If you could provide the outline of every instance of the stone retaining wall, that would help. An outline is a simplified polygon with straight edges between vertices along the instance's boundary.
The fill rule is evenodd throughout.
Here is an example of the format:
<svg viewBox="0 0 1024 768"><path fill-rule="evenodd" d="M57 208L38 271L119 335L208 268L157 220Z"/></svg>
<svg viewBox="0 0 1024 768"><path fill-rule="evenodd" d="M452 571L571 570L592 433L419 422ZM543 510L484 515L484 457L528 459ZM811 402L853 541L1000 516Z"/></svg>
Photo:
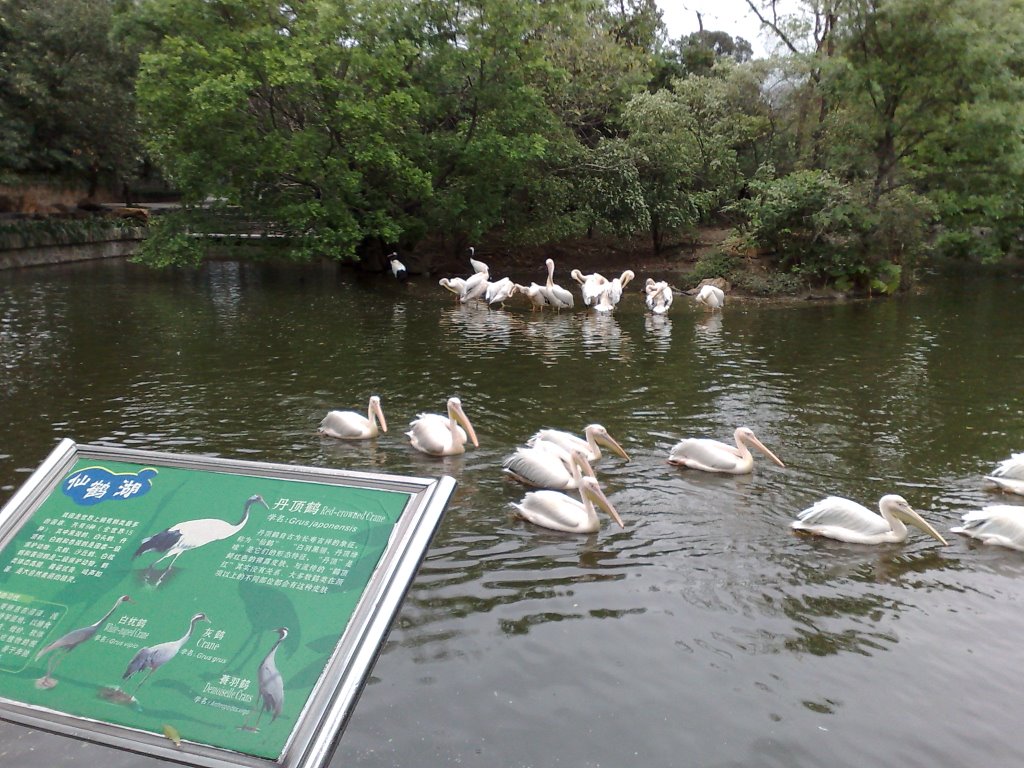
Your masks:
<svg viewBox="0 0 1024 768"><path fill-rule="evenodd" d="M57 236L38 238L31 244L25 244L20 238L6 237L0 243L0 269L5 269L45 265L109 258L125 257L134 255L145 236L145 228L112 230L109 235L97 234L93 240L83 241Z"/></svg>

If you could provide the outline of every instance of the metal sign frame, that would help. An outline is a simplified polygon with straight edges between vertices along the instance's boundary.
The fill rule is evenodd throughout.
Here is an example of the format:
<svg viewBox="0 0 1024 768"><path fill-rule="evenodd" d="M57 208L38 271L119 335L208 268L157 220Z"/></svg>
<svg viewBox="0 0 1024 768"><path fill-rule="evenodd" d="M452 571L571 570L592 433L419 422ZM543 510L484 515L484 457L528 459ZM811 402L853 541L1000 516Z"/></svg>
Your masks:
<svg viewBox="0 0 1024 768"><path fill-rule="evenodd" d="M208 768L321 768L330 758L441 519L457 482L448 475L431 479L135 450L94 444L79 445L65 438L0 511L0 552L5 548L57 487L62 477L81 459L122 462L322 484L396 491L409 494L409 501L393 527L387 545L364 590L347 625L296 722L281 756L275 760L184 740L178 747L166 737L150 732L73 715L0 696L0 718L36 728L163 759Z"/></svg>

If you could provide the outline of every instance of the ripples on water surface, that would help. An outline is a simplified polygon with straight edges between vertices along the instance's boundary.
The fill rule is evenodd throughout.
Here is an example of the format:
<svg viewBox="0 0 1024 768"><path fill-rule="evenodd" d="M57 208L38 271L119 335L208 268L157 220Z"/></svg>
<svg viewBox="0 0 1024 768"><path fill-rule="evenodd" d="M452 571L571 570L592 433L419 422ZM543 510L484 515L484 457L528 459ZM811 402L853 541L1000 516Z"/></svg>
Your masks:
<svg viewBox="0 0 1024 768"><path fill-rule="evenodd" d="M953 535L946 549L915 531L903 546L864 547L793 537L786 526L799 510L831 492L874 505L883 493L900 492L944 533L965 510L996 502L1024 504L983 490L981 476L1013 451L1024 451L1024 289L1019 275L956 280L922 295L868 303L773 306L734 302L712 317L680 298L668 317L644 316L639 291L631 291L613 317L582 311L557 315L458 306L430 279L399 284L324 267L306 269L215 263L196 273L157 274L119 262L0 273L0 500L5 500L62 437L141 448L418 475L452 474L460 486L332 763L337 766L499 765L504 766L816 766L1017 764L1024 756L1016 731L1024 700L1015 672L1024 625L1021 610L1024 555L975 545ZM605 424L634 459L603 458L597 471L628 526L580 538L547 532L512 519L510 505L526 491L499 472L502 460L541 426L580 430L591 421ZM745 423L788 464L784 470L759 457L752 476L720 477L673 469L664 462L670 447L685 435L725 438ZM154 761L0 724L0 759L28 767L103 760L112 767L148 765ZM482 443L463 456L435 460L412 451L402 433L416 412L440 412L452 394L460 395ZM319 439L314 429L329 408L364 410L369 393L380 393L391 431L373 442L350 444Z"/></svg>

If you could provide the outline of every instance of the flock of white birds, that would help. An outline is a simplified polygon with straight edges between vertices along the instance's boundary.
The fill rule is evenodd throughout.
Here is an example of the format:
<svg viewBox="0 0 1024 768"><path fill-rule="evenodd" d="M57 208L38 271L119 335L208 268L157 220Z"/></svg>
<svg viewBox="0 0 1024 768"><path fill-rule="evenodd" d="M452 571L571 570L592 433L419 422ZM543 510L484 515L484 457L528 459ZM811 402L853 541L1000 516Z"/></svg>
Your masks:
<svg viewBox="0 0 1024 768"><path fill-rule="evenodd" d="M543 528L574 533L593 533L601 528L597 510L604 510L621 528L625 524L602 489L592 465L602 458L601 445L628 462L630 458L620 443L601 424L590 424L582 437L554 429L540 430L503 462L503 471L525 485L541 489L528 492L514 507L520 517ZM879 514L852 500L831 495L799 513L790 526L796 531L859 544L898 543L906 540L910 524L946 545L946 539L899 495L887 493L878 501ZM464 303L475 301L501 305L517 292L528 298L534 310L574 308L573 293L554 283L554 261L546 259L548 277L545 284L519 285L507 277L491 282L489 268L469 249L473 273L467 278L442 278L439 283ZM746 474L753 471L752 446L782 468L785 464L745 426L734 430L734 445L706 438L686 438L672 447L667 460L672 465L711 473ZM406 434L413 448L434 457L462 454L468 441L478 448L477 435L457 396L447 401L447 414L419 414ZM952 531L991 544L1024 551L1024 506L999 504L966 513ZM352 411L329 411L317 430L324 437L351 440L374 438L387 427L378 395L370 398L366 417ZM586 275L575 269L570 274L579 285L583 303L599 312L611 312L621 299L625 286L636 276L630 269L610 281L598 273ZM1024 496L1024 452L1002 461L985 479L997 490ZM652 313L664 314L672 304L673 292L667 282L648 279L645 286L645 304ZM714 285L704 284L695 299L713 311L724 307L724 292ZM392 257L392 270L397 278L406 269Z"/></svg>

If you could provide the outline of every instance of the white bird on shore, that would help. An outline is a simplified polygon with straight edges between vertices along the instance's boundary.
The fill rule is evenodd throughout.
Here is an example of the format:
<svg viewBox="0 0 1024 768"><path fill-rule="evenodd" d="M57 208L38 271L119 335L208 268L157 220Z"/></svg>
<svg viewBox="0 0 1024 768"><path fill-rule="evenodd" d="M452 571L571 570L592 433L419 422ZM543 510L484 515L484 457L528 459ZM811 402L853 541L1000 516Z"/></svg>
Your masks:
<svg viewBox="0 0 1024 768"><path fill-rule="evenodd" d="M993 483L1002 491L1016 494L1024 495L1024 453L1018 453L1003 461L985 478Z"/></svg>
<svg viewBox="0 0 1024 768"><path fill-rule="evenodd" d="M667 312L673 301L673 292L667 281L656 281L652 278L648 278L645 285L645 302L648 309L655 314L663 314Z"/></svg>
<svg viewBox="0 0 1024 768"><path fill-rule="evenodd" d="M584 439L563 430L545 429L540 430L528 440L528 446L534 446L541 442L552 443L559 446L568 452L579 451L591 462L599 460L602 455L600 445L604 445L628 462L630 458L619 442L613 438L605 427L599 424L591 424L584 429Z"/></svg>
<svg viewBox="0 0 1024 768"><path fill-rule="evenodd" d="M1009 505L992 505L979 510L967 512L962 517L963 525L952 528L953 532L966 535L979 540L983 543L1024 551L1024 507Z"/></svg>
<svg viewBox="0 0 1024 768"><path fill-rule="evenodd" d="M464 453L467 438L477 448L479 444L474 429L464 411L458 397L450 397L447 403L447 417L439 414L420 414L410 425L411 429L407 434L413 447L421 452L436 456L444 456Z"/></svg>
<svg viewBox="0 0 1024 768"><path fill-rule="evenodd" d="M553 490L529 491L519 504L513 504L519 516L536 525L554 530L572 533L592 533L600 530L600 522L595 511L595 504L609 514L620 527L625 528L621 518L600 487L595 476L581 476L578 462L574 460L570 463L578 484L579 499Z"/></svg>
<svg viewBox="0 0 1024 768"><path fill-rule="evenodd" d="M572 293L559 285L555 284L553 280L554 268L554 259L548 258L545 262L548 272L547 282L544 288L544 295L548 303L558 311L562 309L571 309L574 305Z"/></svg>
<svg viewBox="0 0 1024 768"><path fill-rule="evenodd" d="M581 452L577 451L570 452L555 444L540 441L530 447L519 447L514 454L508 457L503 464L503 470L512 477L525 484L536 487L558 490L572 490L578 488L581 475L595 477L594 470ZM572 466L573 462L578 463L578 470Z"/></svg>
<svg viewBox="0 0 1024 768"><path fill-rule="evenodd" d="M378 419L380 426L380 430L386 433L387 429L386 421L380 405L380 396L372 395L369 400L367 413L365 417L353 411L331 410L321 422L318 431L322 436L333 438L351 440L373 438L378 436Z"/></svg>
<svg viewBox="0 0 1024 768"><path fill-rule="evenodd" d="M723 290L711 284L706 284L700 288L695 300L713 311L717 309L722 309L725 302L725 294Z"/></svg>
<svg viewBox="0 0 1024 768"><path fill-rule="evenodd" d="M874 544L883 543L900 543L906 540L908 533L907 524L914 526L946 545L946 540L899 495L890 494L882 497L879 502L880 515L858 503L845 498L832 496L817 502L811 507L800 512L797 520L791 523L792 528L800 532L818 535L850 543Z"/></svg>
<svg viewBox="0 0 1024 768"><path fill-rule="evenodd" d="M668 462L674 465L711 472L734 474L742 474L751 473L753 466L753 458L747 443L759 449L762 453L781 467L785 466L780 459L763 445L748 427L739 427L734 431L735 447L713 439L689 438L681 441L672 448Z"/></svg>

